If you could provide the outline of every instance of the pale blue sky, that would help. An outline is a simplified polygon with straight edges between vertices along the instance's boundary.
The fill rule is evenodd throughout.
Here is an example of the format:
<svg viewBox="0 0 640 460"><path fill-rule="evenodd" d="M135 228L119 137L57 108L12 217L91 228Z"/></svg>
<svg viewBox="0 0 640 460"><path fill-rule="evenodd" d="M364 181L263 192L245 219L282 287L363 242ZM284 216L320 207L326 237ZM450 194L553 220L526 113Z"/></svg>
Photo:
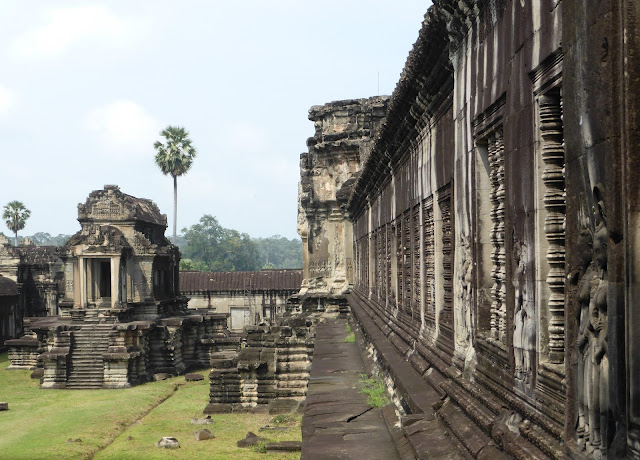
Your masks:
<svg viewBox="0 0 640 460"><path fill-rule="evenodd" d="M40 232L73 234L79 229L76 205L105 184L117 184L125 193L154 200L172 223L172 181L155 167L153 145L161 129L169 124L186 126L199 153L190 172L178 180L178 229L195 224L204 213L216 216L222 225L260 238L277 234L296 237L297 190L299 154L306 150L306 139L313 134L313 125L307 118L309 107L335 100L373 96L378 94L391 94L431 1L326 0L319 2L296 0L206 1L113 1L1 0L0 15L0 207L12 200L21 200L33 213L21 235ZM3 224L0 231L10 234Z"/></svg>

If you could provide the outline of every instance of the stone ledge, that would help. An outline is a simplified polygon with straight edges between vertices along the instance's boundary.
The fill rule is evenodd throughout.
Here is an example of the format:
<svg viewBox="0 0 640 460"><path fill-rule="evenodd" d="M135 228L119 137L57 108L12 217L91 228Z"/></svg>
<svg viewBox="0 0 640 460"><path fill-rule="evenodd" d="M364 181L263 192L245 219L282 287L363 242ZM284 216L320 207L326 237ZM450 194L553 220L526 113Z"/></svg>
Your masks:
<svg viewBox="0 0 640 460"><path fill-rule="evenodd" d="M349 294L348 299L354 316L362 328L364 333L377 352L382 365L390 375L402 400L414 416L409 424L403 427L404 435L413 449L416 458L463 458L470 452L461 452L451 438L449 432L436 417L436 411L442 406L442 398L439 392L425 381L422 377L405 359L365 311L357 298ZM476 446L477 453L485 447L492 444L489 438L485 436Z"/></svg>

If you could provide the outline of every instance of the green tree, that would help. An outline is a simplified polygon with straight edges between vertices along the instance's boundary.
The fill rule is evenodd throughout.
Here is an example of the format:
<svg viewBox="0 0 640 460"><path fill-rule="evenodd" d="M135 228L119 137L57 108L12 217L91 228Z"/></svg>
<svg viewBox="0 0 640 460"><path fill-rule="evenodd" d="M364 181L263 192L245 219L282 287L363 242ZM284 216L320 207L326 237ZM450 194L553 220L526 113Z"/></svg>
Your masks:
<svg viewBox="0 0 640 460"><path fill-rule="evenodd" d="M173 126L169 125L159 133L164 137L164 141L156 141L153 146L156 151L155 162L164 175L168 175L172 176L174 184L174 211L173 234L173 244L176 244L177 230L177 177L186 174L190 168L197 153L189 138L189 133L182 127Z"/></svg>
<svg viewBox="0 0 640 460"><path fill-rule="evenodd" d="M199 271L204 272L209 271L209 268L205 262L201 261L195 261L191 259L185 258L180 260L180 264L179 269L182 271Z"/></svg>
<svg viewBox="0 0 640 460"><path fill-rule="evenodd" d="M192 265L202 262L212 271L251 271L256 270L261 266L259 254L256 245L248 234L225 228L221 226L216 218L210 215L204 215L197 224L183 230L186 246L183 252L186 259L190 259Z"/></svg>
<svg viewBox="0 0 640 460"><path fill-rule="evenodd" d="M302 268L302 245L301 240L295 238L290 240L285 237L279 235L275 235L267 238L260 238L254 239L260 255L261 265L264 267L271 267L279 269L290 268Z"/></svg>
<svg viewBox="0 0 640 460"><path fill-rule="evenodd" d="M51 241L52 237L49 233L45 232L37 232L30 237L31 239L36 245L41 246L46 245Z"/></svg>
<svg viewBox="0 0 640 460"><path fill-rule="evenodd" d="M22 202L13 200L4 207L2 217L5 221L7 226L15 235L15 246L18 246L18 231L24 229L27 220L30 216L30 210L27 209Z"/></svg>

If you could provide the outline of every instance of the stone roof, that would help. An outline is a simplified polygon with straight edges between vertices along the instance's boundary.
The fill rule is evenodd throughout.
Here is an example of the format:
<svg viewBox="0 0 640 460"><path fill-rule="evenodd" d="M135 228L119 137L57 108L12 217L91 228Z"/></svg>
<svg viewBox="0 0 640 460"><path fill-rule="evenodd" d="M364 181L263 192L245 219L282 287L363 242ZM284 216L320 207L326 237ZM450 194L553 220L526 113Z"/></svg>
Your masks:
<svg viewBox="0 0 640 460"><path fill-rule="evenodd" d="M18 296L18 290L17 283L9 279L0 275L0 296Z"/></svg>
<svg viewBox="0 0 640 460"><path fill-rule="evenodd" d="M246 272L208 272L180 271L180 292L185 293L214 292L243 291L250 285L252 291L286 290L295 291L299 290L302 282L302 270L290 269L283 269L279 270L265 270Z"/></svg>
<svg viewBox="0 0 640 460"><path fill-rule="evenodd" d="M54 262L60 258L60 254L64 251L62 247L52 246L20 246L16 248L16 252L20 255L21 263L29 265L45 265L49 263Z"/></svg>
<svg viewBox="0 0 640 460"><path fill-rule="evenodd" d="M86 244L92 247L92 251L117 251L123 248L131 247L124 235L118 228L110 225L88 225L71 237L64 247L68 248L82 244Z"/></svg>
<svg viewBox="0 0 640 460"><path fill-rule="evenodd" d="M371 153L363 167L354 187L348 206L352 216L357 215L367 203L367 197L383 186L383 181L390 180L392 168L399 164L409 149L406 139L414 139L423 128L423 120L435 115L450 95L453 88L453 69L449 59L450 39L447 29L447 20L452 21L448 9L458 10L451 0L436 1L426 14L418 38L409 54L403 71L389 101L387 116L377 133Z"/></svg>
<svg viewBox="0 0 640 460"><path fill-rule="evenodd" d="M92 191L84 204L78 204L78 221L83 222L89 221L104 222L133 221L140 221L166 227L167 223L167 219L166 215L162 214L156 204L149 199L137 198L121 192L118 186L112 185L105 185L103 190L96 190Z"/></svg>

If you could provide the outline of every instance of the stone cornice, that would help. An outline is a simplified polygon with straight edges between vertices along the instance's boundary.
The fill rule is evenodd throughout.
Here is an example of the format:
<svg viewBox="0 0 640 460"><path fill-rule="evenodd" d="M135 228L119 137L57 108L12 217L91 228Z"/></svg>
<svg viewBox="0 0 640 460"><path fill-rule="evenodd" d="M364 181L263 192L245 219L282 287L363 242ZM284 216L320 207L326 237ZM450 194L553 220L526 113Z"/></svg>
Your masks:
<svg viewBox="0 0 640 460"><path fill-rule="evenodd" d="M390 174L409 152L409 139L414 139L426 128L433 125L451 103L451 93L453 89L453 69L451 58L465 41L470 30L474 29L483 37L491 30L504 10L507 0L436 0L425 16L419 36L408 57L399 81L390 99L387 117L377 134L371 154L364 165L348 204L348 209L352 217L359 215L364 209L372 194L379 190Z"/></svg>

